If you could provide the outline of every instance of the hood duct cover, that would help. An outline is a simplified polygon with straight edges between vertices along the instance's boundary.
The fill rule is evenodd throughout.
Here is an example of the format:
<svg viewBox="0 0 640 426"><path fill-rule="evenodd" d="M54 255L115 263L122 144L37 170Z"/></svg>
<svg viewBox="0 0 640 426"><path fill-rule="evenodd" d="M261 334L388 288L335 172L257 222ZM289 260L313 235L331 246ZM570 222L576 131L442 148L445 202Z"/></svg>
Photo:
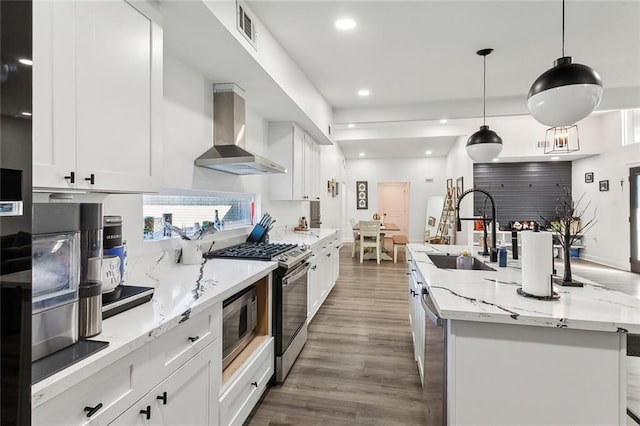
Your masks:
<svg viewBox="0 0 640 426"><path fill-rule="evenodd" d="M234 83L214 85L214 146L195 160L195 165L240 175L276 173L287 173L286 168L263 157L249 152L244 148L245 138L245 103L242 90Z"/></svg>

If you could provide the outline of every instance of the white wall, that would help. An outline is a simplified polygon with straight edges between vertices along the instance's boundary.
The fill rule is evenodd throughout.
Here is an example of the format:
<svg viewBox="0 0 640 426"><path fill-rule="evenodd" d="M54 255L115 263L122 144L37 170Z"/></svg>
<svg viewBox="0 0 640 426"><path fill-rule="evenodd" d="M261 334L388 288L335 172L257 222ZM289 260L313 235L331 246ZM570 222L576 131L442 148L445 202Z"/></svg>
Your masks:
<svg viewBox="0 0 640 426"><path fill-rule="evenodd" d="M446 189L445 171L446 165L445 158L440 157L434 158L380 159L359 159L346 161L346 215L342 224L342 229L351 229L349 219L353 218L357 220L371 220L373 215L377 210L377 183L382 182L409 182L409 220L408 239L413 242L423 242L426 217L427 198L436 195L442 195ZM369 191L368 210L356 210L356 193L355 189L356 181L367 181ZM433 176L433 182L426 182L426 176ZM343 235L347 239L353 238L348 232Z"/></svg>
<svg viewBox="0 0 640 426"><path fill-rule="evenodd" d="M351 237L351 232L346 230L350 230L350 226L344 229L343 217L345 216L345 199L344 195L347 188L346 181L346 163L342 151L338 145L329 146L321 145L320 177L321 181L320 184L321 192L320 199L322 227L341 229L339 237L346 236ZM338 196L334 197L326 190L328 181L334 179L338 182Z"/></svg>
<svg viewBox="0 0 640 426"><path fill-rule="evenodd" d="M630 254L630 227L628 218L630 213L629 188L629 168L640 166L640 144L622 146L621 111L616 111L599 116L605 150L603 154L573 162L572 177L572 196L575 201L584 194L582 205L591 204L583 217L588 220L592 217L595 208L597 223L585 235L583 240L586 248L581 250L580 258L626 270L630 270L629 258ZM609 192L599 192L599 184L600 180L609 180ZM594 183L585 183L583 175L588 172L594 172Z"/></svg>
<svg viewBox="0 0 640 426"><path fill-rule="evenodd" d="M451 178L455 187L457 178L463 177L464 191L473 187L473 162L468 156L466 152L466 143L469 136L460 136L451 149L446 159L446 178ZM469 244L473 241L472 232L473 229L471 221L462 221L462 231L457 233L456 238L456 244L464 245ZM473 213L473 196L470 194L465 197L462 202L460 208L460 217L471 217ZM444 192L437 195L446 195L446 184L445 182Z"/></svg>

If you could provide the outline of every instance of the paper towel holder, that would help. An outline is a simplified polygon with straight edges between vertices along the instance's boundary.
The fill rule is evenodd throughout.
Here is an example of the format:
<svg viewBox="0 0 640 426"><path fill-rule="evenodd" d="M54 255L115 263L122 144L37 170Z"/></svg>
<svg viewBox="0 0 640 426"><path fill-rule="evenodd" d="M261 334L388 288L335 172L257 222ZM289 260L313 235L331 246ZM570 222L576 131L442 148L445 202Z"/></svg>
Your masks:
<svg viewBox="0 0 640 426"><path fill-rule="evenodd" d="M551 301L559 299L560 297L559 293L552 291L552 295L550 296L539 296L527 293L522 290L522 286L517 289L518 294L524 297L545 301Z"/></svg>

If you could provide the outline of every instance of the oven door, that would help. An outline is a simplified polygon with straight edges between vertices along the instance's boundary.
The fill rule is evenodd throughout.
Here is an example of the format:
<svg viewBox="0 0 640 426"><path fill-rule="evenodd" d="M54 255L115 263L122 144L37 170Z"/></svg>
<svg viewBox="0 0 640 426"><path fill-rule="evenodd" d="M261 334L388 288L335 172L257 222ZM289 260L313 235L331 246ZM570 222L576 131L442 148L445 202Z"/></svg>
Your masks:
<svg viewBox="0 0 640 426"><path fill-rule="evenodd" d="M278 284L279 301L279 308L277 313L278 321L276 333L276 338L277 354L282 355L287 349L300 328L305 324L307 316L307 272L310 266L309 262L306 262L286 273Z"/></svg>

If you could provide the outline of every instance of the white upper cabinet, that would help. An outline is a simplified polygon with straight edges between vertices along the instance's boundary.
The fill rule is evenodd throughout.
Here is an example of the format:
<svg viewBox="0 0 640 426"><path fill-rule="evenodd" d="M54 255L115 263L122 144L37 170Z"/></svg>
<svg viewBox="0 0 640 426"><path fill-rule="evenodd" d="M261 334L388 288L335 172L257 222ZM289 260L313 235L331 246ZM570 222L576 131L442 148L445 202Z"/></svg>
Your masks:
<svg viewBox="0 0 640 426"><path fill-rule="evenodd" d="M272 200L319 200L320 192L319 170L320 164L320 150L318 145L313 139L294 123L270 123L269 130L269 141L270 157L279 162L288 169L286 174L276 174L270 176L270 196Z"/></svg>
<svg viewBox="0 0 640 426"><path fill-rule="evenodd" d="M69 188L113 192L133 192L156 191L160 185L161 148L162 68L162 31L157 13L151 6L141 2L131 3L119 1L34 2L33 66L34 70L33 90L34 188Z"/></svg>

